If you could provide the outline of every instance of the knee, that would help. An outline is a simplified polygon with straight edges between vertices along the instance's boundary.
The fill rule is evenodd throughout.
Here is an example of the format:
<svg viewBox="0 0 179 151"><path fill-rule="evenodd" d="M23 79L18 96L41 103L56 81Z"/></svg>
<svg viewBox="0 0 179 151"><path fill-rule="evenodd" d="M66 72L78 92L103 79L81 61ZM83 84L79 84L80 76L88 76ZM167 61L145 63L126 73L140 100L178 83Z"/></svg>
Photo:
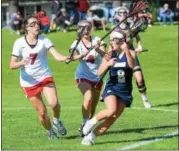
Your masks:
<svg viewBox="0 0 179 151"><path fill-rule="evenodd" d="M107 117L112 119L112 118L116 111L115 109L109 109L108 108Z"/></svg>
<svg viewBox="0 0 179 151"><path fill-rule="evenodd" d="M58 102L58 100L54 101L50 101L52 102L49 104L52 109L56 108L60 108L60 106Z"/></svg>

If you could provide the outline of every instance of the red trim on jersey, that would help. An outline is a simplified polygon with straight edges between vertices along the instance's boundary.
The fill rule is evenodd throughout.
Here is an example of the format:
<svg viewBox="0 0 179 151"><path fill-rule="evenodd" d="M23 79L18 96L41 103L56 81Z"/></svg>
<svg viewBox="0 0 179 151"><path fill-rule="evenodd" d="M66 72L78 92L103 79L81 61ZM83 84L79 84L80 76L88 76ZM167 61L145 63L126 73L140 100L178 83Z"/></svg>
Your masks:
<svg viewBox="0 0 179 151"><path fill-rule="evenodd" d="M44 87L49 83L54 83L54 81L52 77L47 77L49 78L46 78L38 84L34 86L30 87L23 87L23 89L27 97L30 97L35 96L40 93L41 93L41 92L43 88Z"/></svg>
<svg viewBox="0 0 179 151"><path fill-rule="evenodd" d="M76 79L76 84L82 83L81 82L85 82L91 85L92 88L94 88L100 91L101 91L103 85L103 82L101 81L100 82L94 82L94 81L91 81L87 79ZM98 84L97 83L98 83ZM97 84L97 85L96 85Z"/></svg>

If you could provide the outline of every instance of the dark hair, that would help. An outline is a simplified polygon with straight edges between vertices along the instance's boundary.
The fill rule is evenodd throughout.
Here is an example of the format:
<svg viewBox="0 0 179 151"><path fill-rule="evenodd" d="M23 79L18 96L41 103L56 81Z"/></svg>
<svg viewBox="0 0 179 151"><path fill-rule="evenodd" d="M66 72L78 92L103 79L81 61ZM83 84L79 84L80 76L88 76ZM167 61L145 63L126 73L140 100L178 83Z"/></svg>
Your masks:
<svg viewBox="0 0 179 151"><path fill-rule="evenodd" d="M34 15L31 15L27 16L24 20L24 25L25 27L28 23L28 20L32 18L34 18L38 20L38 18Z"/></svg>
<svg viewBox="0 0 179 151"><path fill-rule="evenodd" d="M27 34L26 25L28 24L28 20L32 18L34 18L38 20L38 18L34 15L28 15L24 20L23 24L24 28L25 34Z"/></svg>

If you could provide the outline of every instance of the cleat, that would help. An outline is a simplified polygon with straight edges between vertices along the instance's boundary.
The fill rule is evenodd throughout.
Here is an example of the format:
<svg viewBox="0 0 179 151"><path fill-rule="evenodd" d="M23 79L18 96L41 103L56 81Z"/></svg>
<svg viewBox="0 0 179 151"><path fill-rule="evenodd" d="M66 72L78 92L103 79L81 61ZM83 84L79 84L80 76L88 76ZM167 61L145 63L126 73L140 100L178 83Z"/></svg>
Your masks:
<svg viewBox="0 0 179 151"><path fill-rule="evenodd" d="M78 132L79 130L79 135L80 137L84 137L83 130L84 125L83 122L80 126Z"/></svg>
<svg viewBox="0 0 179 151"><path fill-rule="evenodd" d="M151 103L150 105L149 101L142 101L145 108L151 108Z"/></svg>
<svg viewBox="0 0 179 151"><path fill-rule="evenodd" d="M81 143L83 145L89 146L94 145L95 145L94 139L90 138L88 134L87 136L84 137Z"/></svg>
<svg viewBox="0 0 179 151"><path fill-rule="evenodd" d="M59 139L59 138L55 132L53 131L51 131L48 136L48 139L51 140Z"/></svg>
<svg viewBox="0 0 179 151"><path fill-rule="evenodd" d="M59 121L58 124L53 123L53 128L59 133L63 136L67 134L67 131L63 125L61 121Z"/></svg>
<svg viewBox="0 0 179 151"><path fill-rule="evenodd" d="M96 124L91 123L91 120L87 121L87 122L84 126L82 132L85 136L88 135Z"/></svg>

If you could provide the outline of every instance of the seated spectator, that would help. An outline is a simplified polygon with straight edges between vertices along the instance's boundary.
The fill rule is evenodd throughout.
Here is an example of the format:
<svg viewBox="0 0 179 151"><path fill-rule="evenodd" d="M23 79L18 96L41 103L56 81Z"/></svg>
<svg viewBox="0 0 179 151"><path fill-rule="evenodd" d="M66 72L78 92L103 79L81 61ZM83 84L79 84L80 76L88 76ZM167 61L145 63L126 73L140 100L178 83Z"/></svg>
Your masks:
<svg viewBox="0 0 179 151"><path fill-rule="evenodd" d="M61 30L62 29L65 33L67 31L71 24L70 19L70 17L67 13L65 8L62 8L61 11L61 13L57 15L56 19L57 29L57 30Z"/></svg>
<svg viewBox="0 0 179 151"><path fill-rule="evenodd" d="M108 23L112 22L112 18L114 17L115 12L113 6L113 2L110 0L104 2L104 7L103 7L105 19L107 23Z"/></svg>
<svg viewBox="0 0 179 151"><path fill-rule="evenodd" d="M43 33L47 34L49 30L50 26L50 20L48 16L47 16L45 11L41 11L40 15L38 16L39 18L38 19L40 20L41 24L41 29Z"/></svg>
<svg viewBox="0 0 179 151"><path fill-rule="evenodd" d="M21 12L16 12L18 13L13 13L11 17L12 28L15 30L17 35L20 35L20 33L22 22L23 19L21 14L19 13Z"/></svg>
<svg viewBox="0 0 179 151"><path fill-rule="evenodd" d="M92 10L88 10L86 18L87 22L88 20L92 25L92 31L96 30L94 29L102 26L103 31L107 31L106 30L105 24L106 26L105 18L103 17L99 17L98 15L94 14Z"/></svg>
<svg viewBox="0 0 179 151"><path fill-rule="evenodd" d="M78 21L78 22L85 19L85 18L87 14L87 12L90 6L90 4L89 0L78 0L77 3L77 4L78 18L79 16Z"/></svg>
<svg viewBox="0 0 179 151"><path fill-rule="evenodd" d="M72 24L77 24L78 23L78 19L76 17L78 16L77 11L77 0L66 0L65 3L65 7L67 12L70 17L70 20Z"/></svg>
<svg viewBox="0 0 179 151"><path fill-rule="evenodd" d="M56 15L59 14L62 7L62 2L59 0L53 0L51 6L51 13L52 11L50 26L50 30L55 30L56 29L55 18L56 20Z"/></svg>
<svg viewBox="0 0 179 151"><path fill-rule="evenodd" d="M158 19L161 23L162 21L165 26L166 24L167 18L169 20L171 24L174 24L173 18L174 16L174 14L170 8L169 10L169 5L168 4L164 4L164 7L159 9L159 15Z"/></svg>

